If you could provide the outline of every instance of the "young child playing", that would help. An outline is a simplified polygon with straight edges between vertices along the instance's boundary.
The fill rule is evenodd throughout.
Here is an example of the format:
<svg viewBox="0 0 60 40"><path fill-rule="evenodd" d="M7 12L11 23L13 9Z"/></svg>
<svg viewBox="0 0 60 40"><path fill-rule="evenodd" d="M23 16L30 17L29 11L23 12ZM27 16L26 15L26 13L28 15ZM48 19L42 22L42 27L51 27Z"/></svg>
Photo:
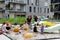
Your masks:
<svg viewBox="0 0 60 40"><path fill-rule="evenodd" d="M37 29L36 24L35 23L33 30L34 32L38 32Z"/></svg>
<svg viewBox="0 0 60 40"><path fill-rule="evenodd" d="M42 22L41 27L41 34L45 33L44 32L44 26Z"/></svg>

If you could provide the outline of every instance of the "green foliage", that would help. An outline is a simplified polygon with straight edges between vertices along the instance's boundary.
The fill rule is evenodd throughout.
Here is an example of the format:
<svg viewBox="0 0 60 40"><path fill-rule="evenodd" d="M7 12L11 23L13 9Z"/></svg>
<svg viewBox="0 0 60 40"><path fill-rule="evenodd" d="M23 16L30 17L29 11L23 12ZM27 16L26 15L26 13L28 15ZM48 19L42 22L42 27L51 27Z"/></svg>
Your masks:
<svg viewBox="0 0 60 40"><path fill-rule="evenodd" d="M2 18L0 19L0 23L2 23L6 21L10 22L12 24L16 22L19 23L24 23L26 19L25 17L17 17L15 18Z"/></svg>
<svg viewBox="0 0 60 40"><path fill-rule="evenodd" d="M16 17L14 18L2 18L0 19L0 23L6 22L7 21L11 23L12 24L16 22L20 24L25 23L26 19L26 17ZM32 21L33 22L34 22L33 18Z"/></svg>

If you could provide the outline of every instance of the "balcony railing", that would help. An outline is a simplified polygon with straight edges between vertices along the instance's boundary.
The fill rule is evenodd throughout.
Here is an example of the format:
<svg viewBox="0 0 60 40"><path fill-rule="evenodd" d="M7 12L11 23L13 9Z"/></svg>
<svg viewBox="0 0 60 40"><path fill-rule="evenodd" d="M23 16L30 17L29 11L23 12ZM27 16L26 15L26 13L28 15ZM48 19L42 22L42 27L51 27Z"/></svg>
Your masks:
<svg viewBox="0 0 60 40"><path fill-rule="evenodd" d="M26 11L18 9L7 9L8 11L13 12L26 12Z"/></svg>
<svg viewBox="0 0 60 40"><path fill-rule="evenodd" d="M54 11L54 13L59 13L60 15L60 11Z"/></svg>
<svg viewBox="0 0 60 40"><path fill-rule="evenodd" d="M0 1L4 1L5 0L0 0Z"/></svg>
<svg viewBox="0 0 60 40"><path fill-rule="evenodd" d="M60 0L51 0L51 3L60 3Z"/></svg>
<svg viewBox="0 0 60 40"><path fill-rule="evenodd" d="M17 3L22 4L27 4L23 1L19 1L15 0L6 0L9 2Z"/></svg>

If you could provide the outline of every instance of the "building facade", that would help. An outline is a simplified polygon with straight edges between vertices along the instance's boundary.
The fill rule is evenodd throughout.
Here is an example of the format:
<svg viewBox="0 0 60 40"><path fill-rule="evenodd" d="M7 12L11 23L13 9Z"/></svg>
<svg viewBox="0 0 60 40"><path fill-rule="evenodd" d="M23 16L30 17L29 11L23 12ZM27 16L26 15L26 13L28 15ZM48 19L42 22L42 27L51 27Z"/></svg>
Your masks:
<svg viewBox="0 0 60 40"><path fill-rule="evenodd" d="M51 11L54 12L54 18L56 19L60 19L60 0L51 0Z"/></svg>
<svg viewBox="0 0 60 40"><path fill-rule="evenodd" d="M53 13L51 12L50 11L51 0L43 0L45 1L41 0L27 0L26 10L26 14L29 15L30 15L34 16L32 15L43 16L52 18L53 17Z"/></svg>
<svg viewBox="0 0 60 40"><path fill-rule="evenodd" d="M17 16L26 16L30 15L34 16L32 15L43 16L52 18L53 17L53 13L50 12L50 8L51 2L50 0L43 0L45 1L41 0L0 0L0 18L5 17L9 17L13 18Z"/></svg>
<svg viewBox="0 0 60 40"><path fill-rule="evenodd" d="M26 2L23 0L0 0L0 18L4 18L5 16L5 18L9 17L13 18L17 16L21 16L21 15L25 16L26 13L25 8Z"/></svg>

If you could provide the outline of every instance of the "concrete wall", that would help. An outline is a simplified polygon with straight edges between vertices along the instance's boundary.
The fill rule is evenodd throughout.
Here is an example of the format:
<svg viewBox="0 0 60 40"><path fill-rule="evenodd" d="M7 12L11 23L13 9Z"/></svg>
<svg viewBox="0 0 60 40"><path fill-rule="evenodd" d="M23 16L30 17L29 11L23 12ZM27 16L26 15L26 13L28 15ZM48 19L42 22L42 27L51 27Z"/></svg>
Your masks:
<svg viewBox="0 0 60 40"><path fill-rule="evenodd" d="M20 5L18 4L14 7L16 7L16 9L20 9ZM10 7L13 7L14 4L10 4Z"/></svg>
<svg viewBox="0 0 60 40"><path fill-rule="evenodd" d="M25 15L25 13L9 13L9 17L12 18L13 18L18 15Z"/></svg>
<svg viewBox="0 0 60 40"><path fill-rule="evenodd" d="M0 18L2 18L3 14L4 13L0 12Z"/></svg>
<svg viewBox="0 0 60 40"><path fill-rule="evenodd" d="M9 13L9 17L11 18L14 18L15 17L14 14L16 13Z"/></svg>
<svg viewBox="0 0 60 40"><path fill-rule="evenodd" d="M16 9L20 9L20 5L17 4L16 7Z"/></svg>
<svg viewBox="0 0 60 40"><path fill-rule="evenodd" d="M13 4L10 4L10 8L13 7Z"/></svg>
<svg viewBox="0 0 60 40"><path fill-rule="evenodd" d="M25 15L27 13L14 13L17 15Z"/></svg>

